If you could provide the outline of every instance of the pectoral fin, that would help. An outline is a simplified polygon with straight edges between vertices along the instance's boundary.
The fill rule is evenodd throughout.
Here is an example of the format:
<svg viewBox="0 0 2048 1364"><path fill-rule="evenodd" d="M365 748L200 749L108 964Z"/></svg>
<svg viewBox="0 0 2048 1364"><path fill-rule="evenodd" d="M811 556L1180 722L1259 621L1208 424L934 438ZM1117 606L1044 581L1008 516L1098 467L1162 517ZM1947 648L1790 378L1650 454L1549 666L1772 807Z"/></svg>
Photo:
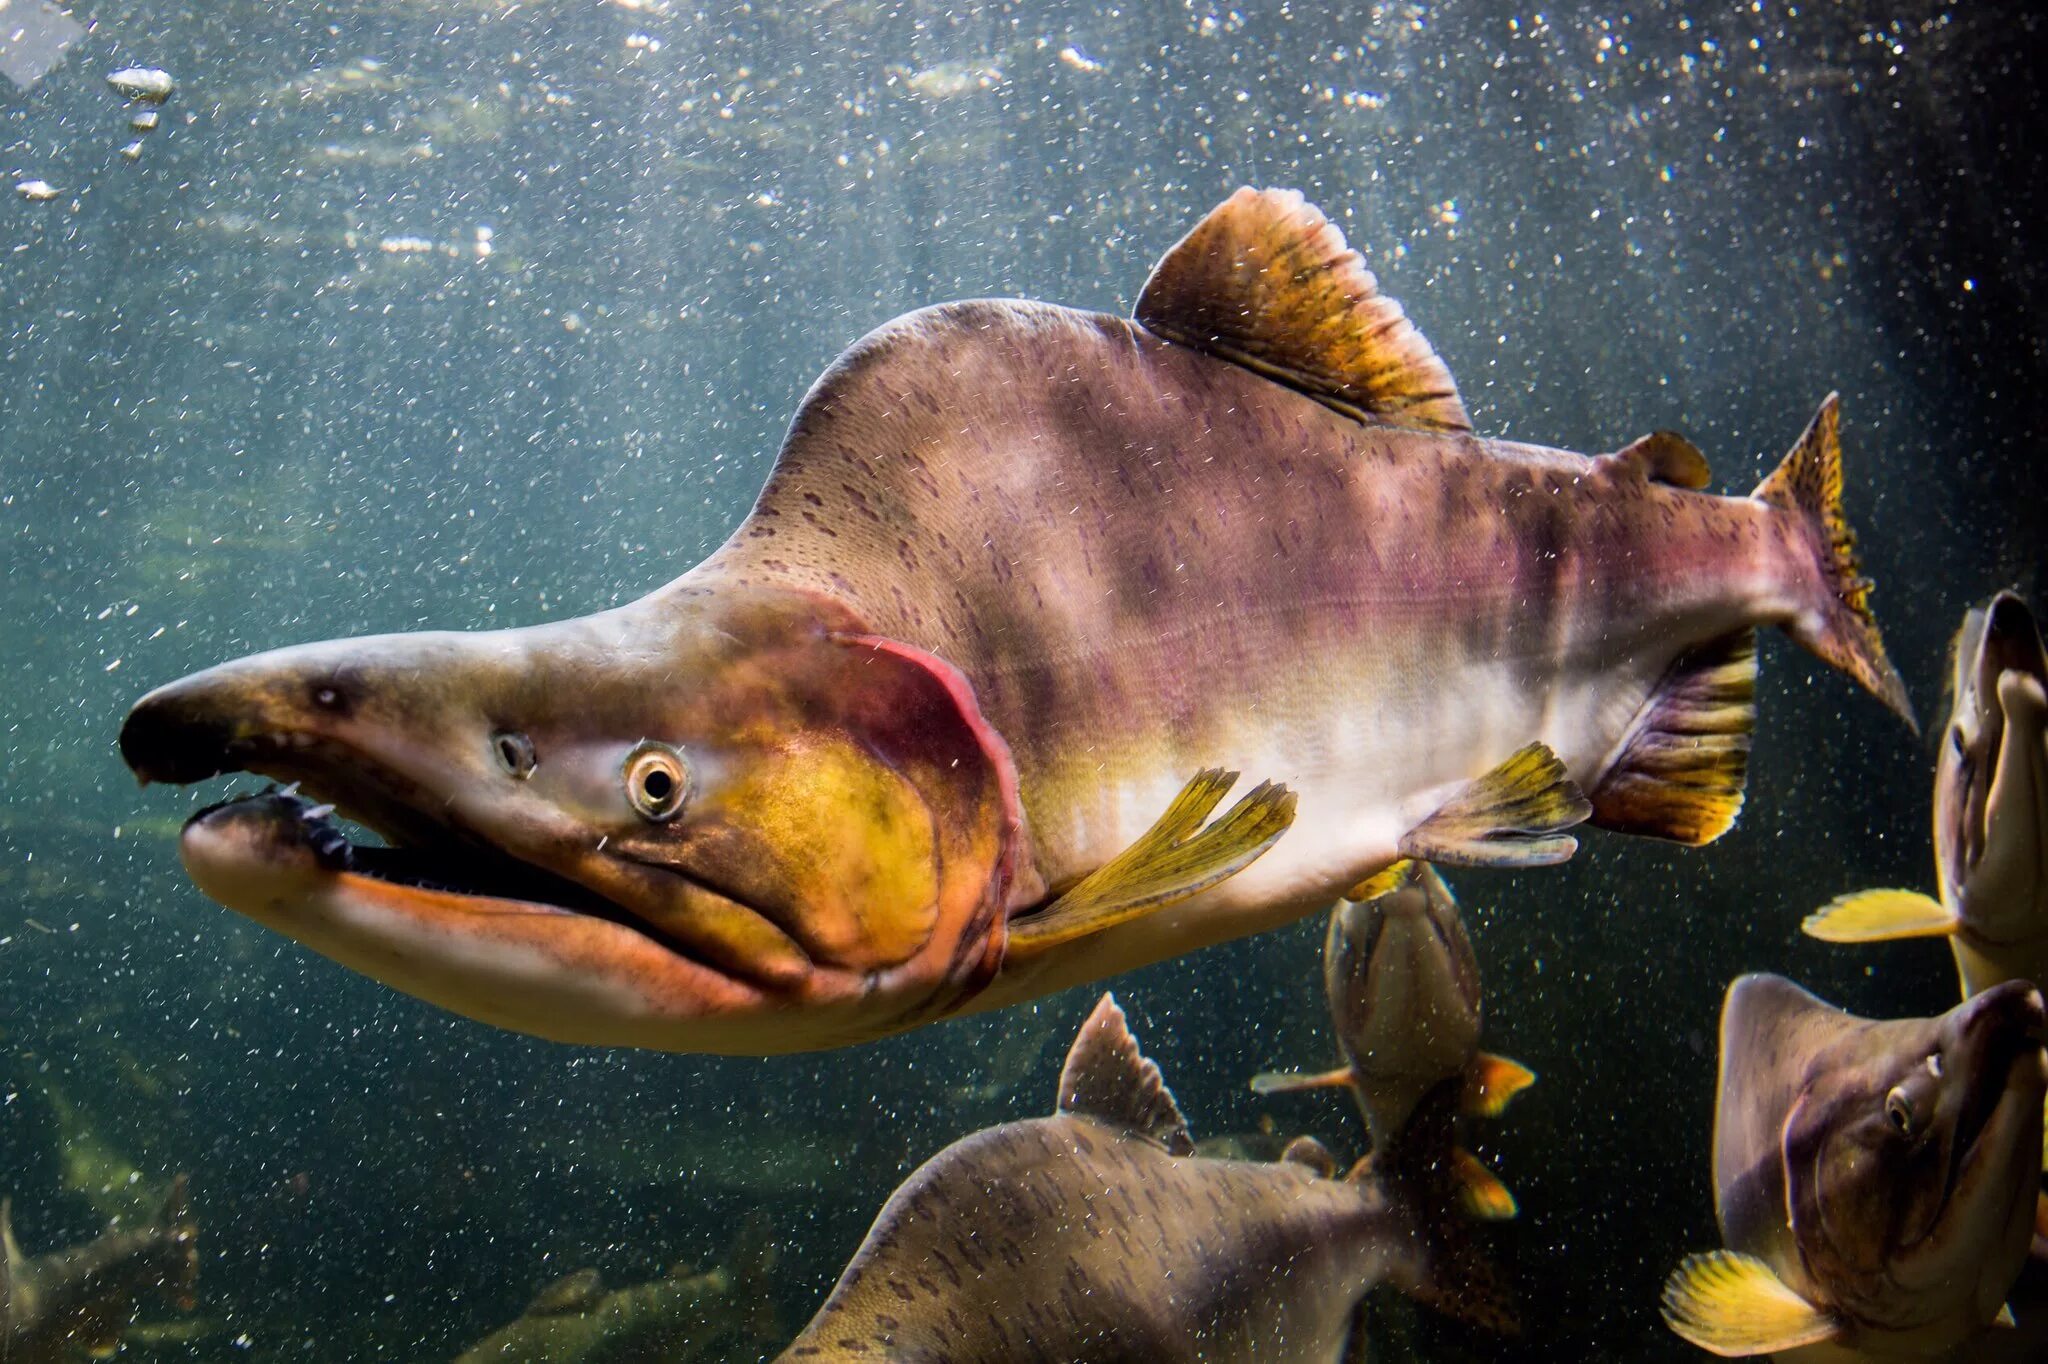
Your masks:
<svg viewBox="0 0 2048 1364"><path fill-rule="evenodd" d="M1537 1077L1533 1072L1516 1062L1490 1053L1479 1052L1466 1074L1466 1085L1461 1101L1461 1111L1470 1117L1497 1117L1515 1096L1534 1083Z"/></svg>
<svg viewBox="0 0 2048 1364"><path fill-rule="evenodd" d="M1234 875L1262 855L1293 822L1297 797L1285 787L1262 781L1220 818L1203 829L1203 822L1238 778L1238 773L1207 768L1188 783L1157 822L1132 845L1049 904L1010 923L1009 953L1027 955L1090 935L1192 897Z"/></svg>
<svg viewBox="0 0 2048 1364"><path fill-rule="evenodd" d="M1692 1344L1722 1357L1738 1357L1773 1353L1832 1339L1841 1332L1841 1323L1788 1288L1762 1259L1752 1256L1723 1250L1686 1258L1665 1284L1662 1313L1669 1328Z"/></svg>
<svg viewBox="0 0 2048 1364"><path fill-rule="evenodd" d="M1552 750L1540 742L1525 746L1486 775L1467 784L1399 841L1401 855L1442 864L1509 868L1556 864L1571 858L1578 844L1565 830L1588 819L1593 807Z"/></svg>
<svg viewBox="0 0 2048 1364"><path fill-rule="evenodd" d="M1265 1072L1255 1075L1250 1083L1251 1092L1261 1095L1295 1092L1322 1088L1347 1087L1352 1084L1354 1077L1352 1070L1346 1066L1326 1072L1316 1073Z"/></svg>
<svg viewBox="0 0 2048 1364"><path fill-rule="evenodd" d="M1882 889L1840 896L1806 918L1801 926L1809 936L1839 944L1954 935L1959 925L1955 915L1935 899L1917 892L1893 889Z"/></svg>
<svg viewBox="0 0 2048 1364"><path fill-rule="evenodd" d="M1480 1220L1492 1221L1512 1219L1518 1215L1518 1205L1510 1190L1475 1156L1460 1146L1453 1150L1451 1158L1451 1176L1458 1189L1458 1203L1466 1214Z"/></svg>

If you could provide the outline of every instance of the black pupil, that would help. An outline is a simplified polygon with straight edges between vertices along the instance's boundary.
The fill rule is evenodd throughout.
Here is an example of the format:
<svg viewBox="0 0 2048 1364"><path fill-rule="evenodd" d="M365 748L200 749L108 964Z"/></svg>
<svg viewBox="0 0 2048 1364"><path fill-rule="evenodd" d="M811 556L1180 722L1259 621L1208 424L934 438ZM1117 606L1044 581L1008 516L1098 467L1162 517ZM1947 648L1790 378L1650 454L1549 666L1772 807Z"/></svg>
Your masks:
<svg viewBox="0 0 2048 1364"><path fill-rule="evenodd" d="M519 754L517 746L511 738L507 737L499 740L499 749L501 757L507 766L516 768L519 764Z"/></svg>
<svg viewBox="0 0 2048 1364"><path fill-rule="evenodd" d="M643 778L643 790L650 801L657 803L665 801L674 790L674 780L668 772L658 769L647 771Z"/></svg>

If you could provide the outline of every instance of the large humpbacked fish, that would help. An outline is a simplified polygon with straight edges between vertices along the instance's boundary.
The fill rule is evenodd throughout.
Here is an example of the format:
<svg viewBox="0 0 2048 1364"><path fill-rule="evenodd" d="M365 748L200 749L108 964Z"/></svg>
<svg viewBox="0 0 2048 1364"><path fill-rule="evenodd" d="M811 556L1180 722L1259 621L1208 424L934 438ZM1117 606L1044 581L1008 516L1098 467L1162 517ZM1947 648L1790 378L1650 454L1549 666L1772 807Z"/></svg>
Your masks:
<svg viewBox="0 0 2048 1364"><path fill-rule="evenodd" d="M1723 1008L1713 1167L1716 1212L1727 1250L1688 1258L1666 1285L1665 1318L1682 1336L1719 1355L1771 1354L1802 1364L1946 1360L1998 1319L2029 1250L2038 1191L2047 1067L2042 995L2020 981L1993 987L1937 1018L1871 1021L1834 1009L1780 976L1751 975L1732 983Z"/></svg>
<svg viewBox="0 0 2048 1364"><path fill-rule="evenodd" d="M1570 856L1573 822L1704 843L1735 818L1751 730L1756 627L1775 624L1905 714L1850 548L1833 398L1752 497L1710 496L1699 452L1664 433L1598 458L1475 436L1447 369L1325 218L1292 192L1240 190L1162 259L1130 320L1018 300L957 303L910 313L859 341L811 388L752 513L708 560L639 602L575 620L507 631L397 635L311 644L228 663L151 692L126 719L121 751L142 779L187 783L241 768L295 782L396 845L358 852L313 809L276 798L196 815L181 839L187 869L212 897L375 977L470 1016L563 1040L751 1053L841 1045L958 1011L1008 1004L1301 917L1406 854L1445 863L1526 865ZM1269 781L1205 827L1239 769Z"/></svg>
<svg viewBox="0 0 2048 1364"><path fill-rule="evenodd" d="M1806 931L1825 940L1851 942L1929 936L1948 938L1966 997L2008 980L2048 983L2048 656L2039 627L2023 599L2003 591L1982 607L1969 610L1955 641L1951 661L1953 707L1942 737L1934 784L1934 846L1939 899L1905 890L1878 890L1842 897L1806 919Z"/></svg>
<svg viewBox="0 0 2048 1364"><path fill-rule="evenodd" d="M1364 1163L1340 1179L1326 1150L1303 1138L1274 1163L1197 1157L1186 1124L1156 1065L1141 1054L1118 1006L1105 994L1081 1030L1063 1066L1056 1113L975 1132L932 1157L892 1195L827 1300L779 1361L942 1360L957 1364L1255 1364L1330 1364L1363 1357L1359 1307L1370 1290L1384 1283L1450 1311L1499 1325L1499 1298L1485 1267L1459 1239L1447 1205L1406 1196L1420 1186L1388 1181Z"/></svg>

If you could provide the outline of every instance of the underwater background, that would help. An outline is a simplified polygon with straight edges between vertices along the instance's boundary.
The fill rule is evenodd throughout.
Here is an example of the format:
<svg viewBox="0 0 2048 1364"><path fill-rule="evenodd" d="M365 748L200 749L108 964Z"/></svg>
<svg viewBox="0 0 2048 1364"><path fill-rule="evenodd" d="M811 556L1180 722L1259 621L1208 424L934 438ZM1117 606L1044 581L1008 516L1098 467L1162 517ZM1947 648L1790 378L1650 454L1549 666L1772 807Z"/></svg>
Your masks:
<svg viewBox="0 0 2048 1364"><path fill-rule="evenodd" d="M1237 184L1295 186L1330 214L1447 361L1480 432L1597 452L1670 427L1707 452L1719 491L1752 488L1832 388L1842 391L1850 507L1892 655L1937 734L1945 647L1965 608L2005 585L2042 600L2048 497L2040 444L2048 382L2040 14L2024 4L1097 5L505 3L10 3L0 25L76 21L62 58L0 69L0 927L0 1191L30 1252L85 1238L189 1170L203 1238L199 1309L131 1354L204 1360L450 1360L566 1272L595 1264L614 1285L729 1259L742 1227L765 1228L775 1257L746 1324L701 1358L761 1358L809 1317L892 1187L919 1161L974 1128L1050 1110L1057 1067L1093 989L839 1053L754 1060L572 1050L451 1018L304 951L203 900L177 865L177 826L230 785L137 793L113 746L124 709L151 685L250 650L349 633L526 624L628 601L698 561L746 511L804 388L855 337L914 305L1013 294L1123 313L1161 252ZM1542 1077L1477 1147L1521 1199L1521 1219L1488 1237L1523 1299L1525 1338L1498 1342L1384 1303L1375 1359L1703 1359L1658 1322L1660 1284L1684 1252L1716 1246L1707 1169L1720 993L1741 970L1775 969L1866 1015L1931 1014L1955 1003L1954 972L1938 944L1839 949L1800 936L1800 916L1847 889L1931 885L1930 749L1843 681L1769 638L1748 803L1734 833L1697 852L1589 832L1571 865L1513 875L1453 872L1486 978L1488 1043ZM1113 985L1201 1137L1275 1129L1357 1154L1364 1127L1341 1095L1253 1097L1253 1071L1330 1063L1317 920L1120 977ZM179 82L156 130L138 139L106 72L160 66Z"/></svg>

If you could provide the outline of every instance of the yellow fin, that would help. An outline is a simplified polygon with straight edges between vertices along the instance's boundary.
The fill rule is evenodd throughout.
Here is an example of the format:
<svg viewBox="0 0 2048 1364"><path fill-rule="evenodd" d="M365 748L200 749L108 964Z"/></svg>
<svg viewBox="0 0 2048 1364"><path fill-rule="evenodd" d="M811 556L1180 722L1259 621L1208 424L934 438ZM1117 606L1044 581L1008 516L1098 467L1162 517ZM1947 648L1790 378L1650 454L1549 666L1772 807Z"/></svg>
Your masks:
<svg viewBox="0 0 2048 1364"><path fill-rule="evenodd" d="M1379 898L1400 887L1408 878L1413 860L1404 858L1395 861L1380 871L1356 884L1347 891L1344 898L1359 903L1365 903Z"/></svg>
<svg viewBox="0 0 2048 1364"><path fill-rule="evenodd" d="M1593 808L1553 751L1540 742L1526 745L1486 775L1469 783L1399 841L1402 856L1451 865L1514 867L1548 865L1568 860L1576 850L1578 840L1563 831L1585 820Z"/></svg>
<svg viewBox="0 0 2048 1364"><path fill-rule="evenodd" d="M1701 490L1708 486L1711 475L1706 459L1697 447L1680 435L1667 431L1658 431L1638 439L1609 457L1630 467L1647 479L1691 490Z"/></svg>
<svg viewBox="0 0 2048 1364"><path fill-rule="evenodd" d="M1474 1155L1461 1147L1453 1150L1451 1158L1451 1176L1458 1189L1458 1204L1468 1215L1481 1220L1493 1221L1514 1219L1518 1213L1518 1205L1510 1190Z"/></svg>
<svg viewBox="0 0 2048 1364"><path fill-rule="evenodd" d="M1461 1112L1476 1117L1497 1117L1515 1096L1533 1084L1537 1077L1532 1071L1512 1060L1485 1052L1479 1052L1467 1072L1465 1089L1461 1101Z"/></svg>
<svg viewBox="0 0 2048 1364"><path fill-rule="evenodd" d="M1756 630L1745 628L1696 648L1674 661L1644 705L1617 760L1601 778L1592 795L1594 824L1604 829L1666 839L1693 846L1710 842L1732 827L1743 803L1747 763L1755 720Z"/></svg>
<svg viewBox="0 0 2048 1364"><path fill-rule="evenodd" d="M1724 1250L1687 1257L1667 1281L1663 1296L1663 1316L1669 1328L1691 1343L1718 1356L1735 1357L1772 1353L1828 1340L1840 1334L1841 1323L1788 1288L1763 1260L1753 1256Z"/></svg>
<svg viewBox="0 0 2048 1364"><path fill-rule="evenodd" d="M1243 188L1209 214L1158 263L1139 298L1133 317L1148 330L1166 339L1208 352L1288 385L1350 417L1425 430L1467 432L1472 428L1448 369L1395 301L1379 293L1377 281L1337 228L1296 191Z"/></svg>
<svg viewBox="0 0 2048 1364"><path fill-rule="evenodd" d="M2017 1329L2017 1322L2009 1303L2004 1303L2000 1308L1993 1320L1992 1325L2007 1329Z"/></svg>
<svg viewBox="0 0 2048 1364"><path fill-rule="evenodd" d="M1188 782L1156 823L1132 845L1049 904L1010 922L1008 944L1011 955L1027 955L1090 935L1186 899L1227 879L1261 856L1292 825L1297 797L1285 787L1262 781L1217 820L1203 829L1202 824L1237 779L1237 773L1208 768Z"/></svg>
<svg viewBox="0 0 2048 1364"><path fill-rule="evenodd" d="M1318 1073L1263 1072L1254 1076L1249 1086L1253 1093L1263 1095L1335 1087L1348 1087L1353 1083L1354 1073L1348 1065L1331 1071Z"/></svg>
<svg viewBox="0 0 2048 1364"><path fill-rule="evenodd" d="M1872 583L1863 577L1842 503L1844 481L1839 436L1839 394L1829 393L1793 449L1752 494L1755 499L1793 514L1819 562L1826 587L1814 601L1824 615L1817 628L1796 618L1787 628L1797 642L1857 681L1903 719L1917 733L1919 728L1902 680L1888 659L1870 603Z"/></svg>
<svg viewBox="0 0 2048 1364"><path fill-rule="evenodd" d="M1954 915L1936 900L1921 893L1894 889L1880 889L1841 896L1805 918L1801 928L1811 937L1839 944L1954 935L1959 925Z"/></svg>

